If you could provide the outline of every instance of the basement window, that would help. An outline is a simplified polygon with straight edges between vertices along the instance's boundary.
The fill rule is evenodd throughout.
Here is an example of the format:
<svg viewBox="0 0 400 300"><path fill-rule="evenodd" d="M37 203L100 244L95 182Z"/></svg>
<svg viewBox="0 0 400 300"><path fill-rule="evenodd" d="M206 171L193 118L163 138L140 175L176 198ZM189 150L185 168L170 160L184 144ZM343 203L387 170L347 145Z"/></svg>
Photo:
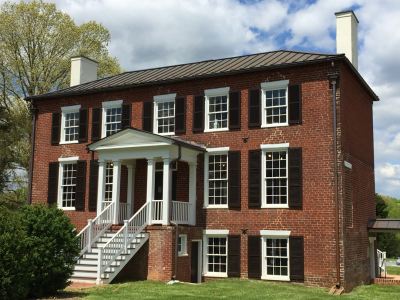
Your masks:
<svg viewBox="0 0 400 300"><path fill-rule="evenodd" d="M181 234L179 235L178 244L178 255L181 256L187 256L187 235L185 234Z"/></svg>

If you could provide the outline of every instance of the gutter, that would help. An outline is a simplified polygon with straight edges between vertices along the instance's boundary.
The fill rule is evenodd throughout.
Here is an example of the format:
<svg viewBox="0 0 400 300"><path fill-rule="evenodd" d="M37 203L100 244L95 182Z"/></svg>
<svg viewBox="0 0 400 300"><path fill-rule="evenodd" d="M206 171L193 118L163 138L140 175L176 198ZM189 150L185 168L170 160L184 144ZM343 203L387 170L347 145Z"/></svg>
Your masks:
<svg viewBox="0 0 400 300"><path fill-rule="evenodd" d="M336 85L339 78L339 74L328 75L328 79L332 86L332 91L333 95L332 99L333 115L333 136L334 140L333 143L334 165L334 177L335 199L335 229L336 251L336 261L337 283L335 289L338 291L342 289L341 285L340 272L340 259L339 236L339 214L338 191L337 168L337 126L336 103ZM332 70L334 70L334 63L332 60Z"/></svg>
<svg viewBox="0 0 400 300"><path fill-rule="evenodd" d="M32 107L31 111L33 118L32 124L31 143L31 150L30 161L29 178L28 195L27 204L30 205L31 205L32 193L32 189L33 169L34 154L35 138L35 129L37 112L37 108L33 107ZM32 101L31 104L33 105Z"/></svg>
<svg viewBox="0 0 400 300"><path fill-rule="evenodd" d="M174 273L172 277L171 283L177 282L176 278L177 274L177 270L178 250L179 237L178 228L178 224L174 222L171 221L172 217L172 182L173 168L173 164L178 162L181 158L181 144L178 144L178 157L170 162L169 169L169 216L170 224L174 225L175 227L175 248L174 255L175 259L174 264Z"/></svg>

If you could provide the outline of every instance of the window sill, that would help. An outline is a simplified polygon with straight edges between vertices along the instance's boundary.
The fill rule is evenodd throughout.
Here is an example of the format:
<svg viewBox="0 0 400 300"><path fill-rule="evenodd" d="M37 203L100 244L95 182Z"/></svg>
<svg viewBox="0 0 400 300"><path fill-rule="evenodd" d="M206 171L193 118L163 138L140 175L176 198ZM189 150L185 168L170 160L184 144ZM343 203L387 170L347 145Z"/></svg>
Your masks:
<svg viewBox="0 0 400 300"><path fill-rule="evenodd" d="M72 144L76 144L80 142L78 141L70 141L66 142L62 142L58 143L61 145Z"/></svg>
<svg viewBox="0 0 400 300"><path fill-rule="evenodd" d="M290 207L286 204L276 204L272 205L262 205L261 208L274 209L284 208L288 208Z"/></svg>
<svg viewBox="0 0 400 300"><path fill-rule="evenodd" d="M61 207L59 208L65 211L75 211L76 210L75 207Z"/></svg>
<svg viewBox="0 0 400 300"><path fill-rule="evenodd" d="M189 255L186 253L181 253L183 254L178 253L178 257L186 257Z"/></svg>
<svg viewBox="0 0 400 300"><path fill-rule="evenodd" d="M158 133L154 132L155 134L163 136L174 136L175 134L175 132L162 133Z"/></svg>
<svg viewBox="0 0 400 300"><path fill-rule="evenodd" d="M283 123L281 124L263 124L262 123L261 128L265 128L278 127L285 127L290 125L287 123Z"/></svg>
<svg viewBox="0 0 400 300"><path fill-rule="evenodd" d="M226 278L228 277L227 273L207 273L202 275L205 277L213 277L222 278Z"/></svg>
<svg viewBox="0 0 400 300"><path fill-rule="evenodd" d="M229 206L227 205L211 205L207 206L203 206L204 209L229 209Z"/></svg>
<svg viewBox="0 0 400 300"><path fill-rule="evenodd" d="M218 132L225 131L229 131L229 128L219 128L217 129L205 129L204 131L205 133L210 132Z"/></svg>
<svg viewBox="0 0 400 300"><path fill-rule="evenodd" d="M262 280L266 280L283 281L290 281L290 280L289 276L262 276L261 278Z"/></svg>

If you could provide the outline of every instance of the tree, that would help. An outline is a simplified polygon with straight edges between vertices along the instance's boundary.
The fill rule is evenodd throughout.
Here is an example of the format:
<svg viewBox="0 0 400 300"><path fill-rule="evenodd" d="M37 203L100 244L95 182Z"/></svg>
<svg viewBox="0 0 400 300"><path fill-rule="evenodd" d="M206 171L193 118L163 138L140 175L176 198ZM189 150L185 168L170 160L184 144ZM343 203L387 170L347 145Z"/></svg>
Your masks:
<svg viewBox="0 0 400 300"><path fill-rule="evenodd" d="M55 4L36 0L29 2L12 3L8 1L0 5L0 149L0 170L11 169L20 167L27 171L29 167L29 147L31 129L30 108L22 99L26 97L45 93L67 87L70 81L70 61L72 56L79 55L84 55L99 62L98 71L98 78L114 75L122 72L117 59L109 56L107 47L111 39L109 31L104 26L93 21L76 25L69 15L57 9ZM9 181L7 175L2 172L3 181ZM7 128L2 128L3 124L8 124ZM7 134L3 134L2 130L7 130Z"/></svg>

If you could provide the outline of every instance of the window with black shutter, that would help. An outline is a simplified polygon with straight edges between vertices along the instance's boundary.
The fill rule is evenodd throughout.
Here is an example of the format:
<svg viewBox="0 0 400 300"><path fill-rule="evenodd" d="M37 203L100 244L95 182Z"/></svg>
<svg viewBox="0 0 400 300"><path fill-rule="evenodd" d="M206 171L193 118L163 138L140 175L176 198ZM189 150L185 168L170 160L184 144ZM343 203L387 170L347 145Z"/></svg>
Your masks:
<svg viewBox="0 0 400 300"><path fill-rule="evenodd" d="M99 168L98 161L96 160L91 160L90 163L89 185L89 211L96 211L97 209L98 186L98 178Z"/></svg>
<svg viewBox="0 0 400 300"><path fill-rule="evenodd" d="M48 204L52 204L57 203L58 193L58 185L59 167L59 163L57 162L50 162L49 165L48 186L48 193L47 202Z"/></svg>
<svg viewBox="0 0 400 300"><path fill-rule="evenodd" d="M175 100L175 133L181 133L185 134L186 132L186 97L176 97Z"/></svg>
<svg viewBox="0 0 400 300"><path fill-rule="evenodd" d="M194 96L193 115L193 132L203 132L204 130L204 108L205 102L204 95L196 95Z"/></svg>
<svg viewBox="0 0 400 300"><path fill-rule="evenodd" d="M248 116L248 126L251 127L260 127L261 125L261 89L259 88L248 89L248 111L249 109Z"/></svg>
<svg viewBox="0 0 400 300"><path fill-rule="evenodd" d="M290 259L290 280L299 281L303 281L304 279L304 241L303 236L291 236L289 237Z"/></svg>
<svg viewBox="0 0 400 300"><path fill-rule="evenodd" d="M81 108L79 111L79 122L78 141L81 142L87 142L88 138L88 108Z"/></svg>
<svg viewBox="0 0 400 300"><path fill-rule="evenodd" d="M92 110L92 133L91 138L92 142L97 141L101 139L101 135L102 109L101 107L93 107Z"/></svg>
<svg viewBox="0 0 400 300"><path fill-rule="evenodd" d="M51 144L59 144L60 140L61 120L61 112L53 112L52 115L52 120L51 139Z"/></svg>
<svg viewBox="0 0 400 300"><path fill-rule="evenodd" d="M240 129L241 127L241 92L239 91L231 91L229 94L229 129Z"/></svg>
<svg viewBox="0 0 400 300"><path fill-rule="evenodd" d="M240 252L241 240L241 236L239 235L228 235L228 276L233 277L240 277Z"/></svg>
<svg viewBox="0 0 400 300"><path fill-rule="evenodd" d="M84 211L85 209L85 203L86 181L86 161L81 160L77 162L76 175L75 199L75 209L78 211Z"/></svg>
<svg viewBox="0 0 400 300"><path fill-rule="evenodd" d="M248 236L248 278L251 278L260 279L261 277L261 236Z"/></svg>
<svg viewBox="0 0 400 300"><path fill-rule="evenodd" d="M297 124L301 124L302 122L302 94L301 83L296 83L292 84L288 84L288 102L289 118L288 123L291 125Z"/></svg>
<svg viewBox="0 0 400 300"><path fill-rule="evenodd" d="M248 159L248 169L249 167L248 176L248 207L261 207L261 148L256 150L249 150L248 154L249 158Z"/></svg>
<svg viewBox="0 0 400 300"><path fill-rule="evenodd" d="M131 126L131 103L123 103L121 107L121 130L123 130L126 128Z"/></svg>
<svg viewBox="0 0 400 300"><path fill-rule="evenodd" d="M302 207L302 148L298 147L290 147L288 150L288 170L289 192L289 207Z"/></svg>
<svg viewBox="0 0 400 300"><path fill-rule="evenodd" d="M241 151L229 151L228 154L228 203L230 208L240 208L241 206Z"/></svg>
<svg viewBox="0 0 400 300"><path fill-rule="evenodd" d="M153 126L153 101L147 101L143 102L143 120L142 129L149 132L152 132Z"/></svg>

